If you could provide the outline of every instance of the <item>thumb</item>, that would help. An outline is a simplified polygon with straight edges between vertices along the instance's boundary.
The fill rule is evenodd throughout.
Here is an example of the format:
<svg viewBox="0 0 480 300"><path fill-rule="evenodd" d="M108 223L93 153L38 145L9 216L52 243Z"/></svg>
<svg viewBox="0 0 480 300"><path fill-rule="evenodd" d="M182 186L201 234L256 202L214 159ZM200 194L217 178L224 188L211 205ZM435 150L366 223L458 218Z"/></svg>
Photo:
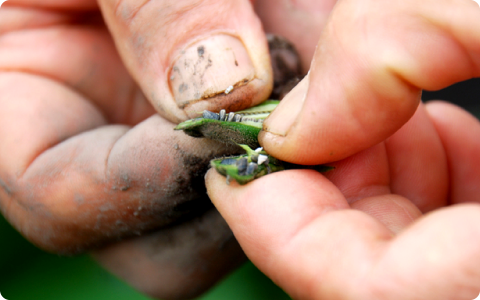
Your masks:
<svg viewBox="0 0 480 300"><path fill-rule="evenodd" d="M152 104L161 115L174 122L178 122L198 116L205 109L216 111L222 108L229 110L239 110L259 103L267 98L271 90L273 82L267 43L260 23L253 11L250 1L246 0L234 1L223 0L219 1L208 0L198 1L189 0L179 1L146 1L140 2L131 0L119 1L99 0L100 7L122 58L130 72Z"/></svg>
<svg viewBox="0 0 480 300"><path fill-rule="evenodd" d="M446 1L373 1L341 0L336 5L319 41L309 75L289 94L284 98L279 106L264 123L264 130L259 137L262 145L270 154L280 159L301 164L317 164L340 160L383 141L397 130L413 115L420 100L421 89L435 90L465 79L480 75L480 7L472 0Z"/></svg>

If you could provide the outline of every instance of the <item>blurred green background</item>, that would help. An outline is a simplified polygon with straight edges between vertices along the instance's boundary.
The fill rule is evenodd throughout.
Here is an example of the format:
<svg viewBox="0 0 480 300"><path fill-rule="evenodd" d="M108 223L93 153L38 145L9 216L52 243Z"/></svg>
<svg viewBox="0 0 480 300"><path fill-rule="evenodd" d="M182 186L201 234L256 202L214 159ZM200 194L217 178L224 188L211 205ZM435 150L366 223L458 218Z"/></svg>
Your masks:
<svg viewBox="0 0 480 300"><path fill-rule="evenodd" d="M76 300L106 300L110 299L121 300L146 300L150 299L122 282L97 265L95 261L87 255L75 257L62 257L43 252L28 242L6 222L0 214L0 236L2 240L0 250L0 293L7 300L61 299ZM250 263L246 263L198 300L217 300L221 299L236 300L291 299Z"/></svg>

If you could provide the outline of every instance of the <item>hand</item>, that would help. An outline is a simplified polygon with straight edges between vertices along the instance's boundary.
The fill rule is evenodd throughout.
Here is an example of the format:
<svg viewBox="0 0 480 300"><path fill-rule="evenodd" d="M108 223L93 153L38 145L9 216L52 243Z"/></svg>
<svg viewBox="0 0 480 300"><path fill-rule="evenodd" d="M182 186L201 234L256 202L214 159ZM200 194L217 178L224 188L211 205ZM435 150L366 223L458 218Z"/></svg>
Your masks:
<svg viewBox="0 0 480 300"><path fill-rule="evenodd" d="M212 201L230 226L248 257L266 274L296 299L474 299L480 290L480 230L479 221L480 172L478 166L480 159L480 122L466 112L452 105L440 102L419 105L421 89L439 89L455 82L480 75L480 9L474 1L367 1L343 0L338 2L320 39L309 76L286 97L265 123L261 143L270 154L287 161L307 164L326 163L337 168L324 176L309 170L294 170L275 173L261 178L245 186L225 185L224 178L212 171L207 174L207 189Z"/></svg>
<svg viewBox="0 0 480 300"><path fill-rule="evenodd" d="M215 110L221 107L241 109L264 100L271 90L272 77L265 35L249 1L146 1L117 1L55 0L47 1L11 0L2 5L0 13L0 207L3 215L28 239L45 250L62 254L74 254L95 250L94 255L102 264L140 290L159 298L193 297L208 288L231 269L244 261L244 255L224 221L212 208L204 187L204 176L210 158L230 152L225 146L207 141L194 139L173 130L173 123L189 118L206 108ZM222 92L231 85L236 87L227 95ZM143 237L118 242L139 235Z"/></svg>

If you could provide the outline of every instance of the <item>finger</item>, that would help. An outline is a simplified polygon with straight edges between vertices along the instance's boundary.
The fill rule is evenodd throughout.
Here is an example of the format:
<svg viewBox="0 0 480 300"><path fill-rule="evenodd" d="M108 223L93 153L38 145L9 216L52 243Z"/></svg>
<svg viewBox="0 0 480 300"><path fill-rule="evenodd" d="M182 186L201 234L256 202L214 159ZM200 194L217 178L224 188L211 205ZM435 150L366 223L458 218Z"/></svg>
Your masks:
<svg viewBox="0 0 480 300"><path fill-rule="evenodd" d="M270 277L294 298L305 299L426 299L450 298L470 299L478 295L480 273L476 267L480 261L480 227L476 225L480 212L479 206L458 207L437 212L420 219L395 237L382 223L359 211L345 209L346 202L332 184L316 173L296 170L276 173L257 180L243 187L235 186L227 188L231 192L226 199L227 187L218 175L211 171L207 175L208 194L229 225L247 255L266 275ZM392 213L400 212L397 208Z"/></svg>
<svg viewBox="0 0 480 300"><path fill-rule="evenodd" d="M0 70L16 70L48 77L68 86L91 101L100 108L109 122L133 125L152 115L154 111L124 67L107 30L100 20L98 12L84 12L73 10L61 11L51 8L51 10L19 6L0 10L0 27L4 34L0 39Z"/></svg>
<svg viewBox="0 0 480 300"><path fill-rule="evenodd" d="M52 24L56 24L64 22L72 21L71 16L58 11L40 10L33 8L20 7L12 5L11 0L2 4L0 14L0 34L4 34L18 29L27 27L27 24L33 27L47 26Z"/></svg>
<svg viewBox="0 0 480 300"><path fill-rule="evenodd" d="M225 221L215 210L211 210L202 216L175 226L166 228L145 236L115 244L94 252L93 256L104 267L142 292L157 299L191 299L198 296L204 292L229 272L244 262L246 258Z"/></svg>
<svg viewBox="0 0 480 300"><path fill-rule="evenodd" d="M344 0L337 3L319 42L310 74L288 95L264 123L264 130L260 135L260 142L269 153L280 159L296 163L313 164L339 160L378 143L394 133L413 115L419 103L421 89L435 90L461 80L480 75L480 30L480 10L477 4L469 0L453 1L401 1L389 2ZM433 52L429 49L442 49Z"/></svg>
<svg viewBox="0 0 480 300"><path fill-rule="evenodd" d="M451 203L474 202L479 202L480 186L480 171L477 164L480 160L480 144L479 140L480 132L480 123L475 117L462 109L451 104L440 102L432 102L427 105L427 110L441 139L448 160L450 196Z"/></svg>
<svg viewBox="0 0 480 300"><path fill-rule="evenodd" d="M427 212L446 205L449 197L448 193L449 188L448 179L449 168L447 164L447 158L440 138L432 122L425 109L424 105L421 104L412 118L392 136L385 143L388 155L390 179L390 186L392 193L401 195L409 199L423 212Z"/></svg>
<svg viewBox="0 0 480 300"><path fill-rule="evenodd" d="M26 237L40 247L49 251L64 253L78 253L113 240L147 231L170 223L181 217L209 206L209 200L205 196L203 177L212 156L225 154L225 147L210 141L196 140L172 129L174 125L155 115L133 128L119 125L106 126L106 121L99 111L85 98L52 80L32 75L10 72L0 74L0 160L0 207L5 217Z"/></svg>
<svg viewBox="0 0 480 300"><path fill-rule="evenodd" d="M255 15L249 0L235 1L148 1L141 4L134 1L114 1L100 0L99 4L125 64L157 111L171 121L177 122L196 116L205 109L217 111L222 108L229 110L237 110L257 104L268 97L272 86L272 77L267 44L259 21Z"/></svg>
<svg viewBox="0 0 480 300"><path fill-rule="evenodd" d="M304 73L308 71L314 54L315 48L328 16L337 0L310 1L310 0L293 1L289 0L263 0L261 1L254 1L254 8L261 21L266 32L280 35L286 38L293 43L300 55L302 66Z"/></svg>

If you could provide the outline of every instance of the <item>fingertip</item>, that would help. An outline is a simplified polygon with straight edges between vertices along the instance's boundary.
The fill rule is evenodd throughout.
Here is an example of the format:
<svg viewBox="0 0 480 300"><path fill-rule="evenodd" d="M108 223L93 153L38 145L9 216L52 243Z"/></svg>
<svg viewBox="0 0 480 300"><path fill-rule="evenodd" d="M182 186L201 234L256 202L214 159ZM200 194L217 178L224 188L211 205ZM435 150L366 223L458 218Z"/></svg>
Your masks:
<svg viewBox="0 0 480 300"><path fill-rule="evenodd" d="M267 98L273 86L273 79L266 37L249 1L213 1L209 0L197 1L188 0L167 4L163 2L147 2L141 5L132 1L124 1L117 8L107 1L99 1L120 52L125 63L147 97L162 116L176 123L198 116L204 110L218 111L223 108L229 111L241 110L259 103Z"/></svg>
<svg viewBox="0 0 480 300"><path fill-rule="evenodd" d="M453 111L460 112L465 112L462 108L450 102L449 102L442 100L432 100L425 103L425 107L429 115L436 116L441 116L445 117L451 115L452 110Z"/></svg>
<svg viewBox="0 0 480 300"><path fill-rule="evenodd" d="M222 200L222 195L230 195L228 198L232 198L231 193L234 193L233 187L237 185L236 182L231 182L230 185L231 185L229 190L229 185L227 185L226 178L218 173L214 168L210 168L205 175L205 182L208 196L212 202L217 208L221 213L223 210L223 206L224 202Z"/></svg>
<svg viewBox="0 0 480 300"><path fill-rule="evenodd" d="M261 60L260 64L256 61L258 56L264 56L261 50L266 50L265 36L258 36L255 41L249 43L248 39L252 39L248 32L235 34L213 32L207 34L207 36L181 49L175 59L169 72L169 83L171 91L178 107L184 111L191 118L198 117L203 110L218 111L223 108L229 111L237 111L259 103L268 97L272 87L271 69L268 56ZM249 51L249 46L257 49ZM264 49L258 49L260 45Z"/></svg>
<svg viewBox="0 0 480 300"><path fill-rule="evenodd" d="M220 175L214 169L210 168L205 175L205 181L208 194L212 200L212 203L214 197L217 193L216 185Z"/></svg>
<svg viewBox="0 0 480 300"><path fill-rule="evenodd" d="M320 147L311 147L311 145L317 144L319 139L322 139L321 133L321 129L312 126L302 131L300 128L304 127L305 115L309 118L313 116L304 111L305 102L312 92L310 88L310 76L307 75L286 95L275 109L264 122L262 130L258 138L260 143L268 153L275 157L285 161L308 165L326 162L324 153ZM333 159L334 153L330 153L327 159Z"/></svg>

